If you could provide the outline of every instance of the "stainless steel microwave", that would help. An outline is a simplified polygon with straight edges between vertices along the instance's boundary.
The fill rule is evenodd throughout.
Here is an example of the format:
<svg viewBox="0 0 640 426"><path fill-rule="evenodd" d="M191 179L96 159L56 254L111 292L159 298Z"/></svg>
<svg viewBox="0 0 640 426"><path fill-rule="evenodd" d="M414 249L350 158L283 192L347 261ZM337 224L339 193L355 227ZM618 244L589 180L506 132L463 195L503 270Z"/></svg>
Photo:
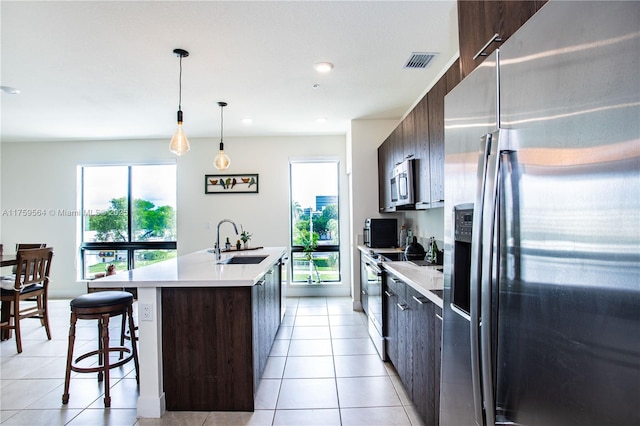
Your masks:
<svg viewBox="0 0 640 426"><path fill-rule="evenodd" d="M391 198L395 206L409 205L415 203L414 194L414 159L406 159L394 167L392 176L390 180Z"/></svg>

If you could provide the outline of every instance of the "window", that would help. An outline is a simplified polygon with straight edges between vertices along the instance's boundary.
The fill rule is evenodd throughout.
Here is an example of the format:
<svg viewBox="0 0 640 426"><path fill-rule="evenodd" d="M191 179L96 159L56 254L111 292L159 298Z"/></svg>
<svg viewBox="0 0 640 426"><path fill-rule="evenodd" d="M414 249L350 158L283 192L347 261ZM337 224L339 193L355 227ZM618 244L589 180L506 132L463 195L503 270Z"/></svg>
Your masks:
<svg viewBox="0 0 640 426"><path fill-rule="evenodd" d="M91 279L106 272L106 266L114 264L117 272L176 257L176 165L118 165L116 166L86 166L81 168L81 196L82 230L81 257L83 265L83 279Z"/></svg>
<svg viewBox="0 0 640 426"><path fill-rule="evenodd" d="M291 212L291 224L292 284L327 284L340 282L340 257L339 248L340 242L339 227L338 190L339 163L335 161L297 161L290 164Z"/></svg>

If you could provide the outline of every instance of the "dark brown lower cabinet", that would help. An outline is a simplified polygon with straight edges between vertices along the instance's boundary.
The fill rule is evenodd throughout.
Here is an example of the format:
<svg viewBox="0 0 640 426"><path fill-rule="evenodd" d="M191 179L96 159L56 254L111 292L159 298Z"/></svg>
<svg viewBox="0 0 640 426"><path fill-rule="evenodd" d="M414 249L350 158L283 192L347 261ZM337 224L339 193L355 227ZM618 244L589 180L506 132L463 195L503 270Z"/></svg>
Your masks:
<svg viewBox="0 0 640 426"><path fill-rule="evenodd" d="M414 380L413 361L414 352L412 347L414 338L413 333L413 315L406 299L407 290L408 286L402 282L398 282L397 289L398 300L396 304L397 316L397 326L396 330L398 338L398 354L397 361L394 365L402 382L407 390L411 392Z"/></svg>
<svg viewBox="0 0 640 426"><path fill-rule="evenodd" d="M391 274L387 272L384 279L385 301L383 313L384 319L387 356L397 370L399 376L417 411L426 425L437 425L439 421L440 342L442 324L436 315L441 309L410 286Z"/></svg>
<svg viewBox="0 0 640 426"><path fill-rule="evenodd" d="M385 350L387 359L396 367L398 364L398 335L397 331L398 325L398 311L397 306L398 300L397 289L398 285L390 277L386 272L383 276L383 332L385 343Z"/></svg>
<svg viewBox="0 0 640 426"><path fill-rule="evenodd" d="M433 384L435 400L435 420L434 424L439 425L440 388L441 368L442 338L443 321L442 310L439 306L434 305L434 349L435 357L434 362L435 366L434 371L434 380Z"/></svg>
<svg viewBox="0 0 640 426"><path fill-rule="evenodd" d="M162 288L162 347L163 379L167 411L253 411L255 393L280 323L280 263L267 273L259 284L252 287L212 287Z"/></svg>
<svg viewBox="0 0 640 426"><path fill-rule="evenodd" d="M413 355L413 369L412 396L416 409L427 425L435 424L435 398L433 386L435 373L434 330L433 312L434 304L411 287L407 287L407 303L411 312L412 322L412 343L411 347Z"/></svg>

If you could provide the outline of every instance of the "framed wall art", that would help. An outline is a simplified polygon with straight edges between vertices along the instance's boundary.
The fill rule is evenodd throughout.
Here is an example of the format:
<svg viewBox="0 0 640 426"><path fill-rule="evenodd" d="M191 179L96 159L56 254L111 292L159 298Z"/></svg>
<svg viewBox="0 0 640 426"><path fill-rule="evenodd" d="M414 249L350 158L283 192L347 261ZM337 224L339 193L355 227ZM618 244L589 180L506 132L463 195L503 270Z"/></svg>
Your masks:
<svg viewBox="0 0 640 426"><path fill-rule="evenodd" d="M228 174L224 175L205 175L205 194L219 194L242 193L258 193L259 183L258 174Z"/></svg>

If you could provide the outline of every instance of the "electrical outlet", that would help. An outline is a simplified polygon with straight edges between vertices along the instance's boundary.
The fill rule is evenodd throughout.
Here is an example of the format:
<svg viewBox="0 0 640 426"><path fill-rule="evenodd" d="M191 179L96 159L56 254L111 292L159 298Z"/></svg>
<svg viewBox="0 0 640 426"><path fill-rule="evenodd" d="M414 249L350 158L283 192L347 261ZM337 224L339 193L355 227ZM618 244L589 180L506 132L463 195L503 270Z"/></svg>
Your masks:
<svg viewBox="0 0 640 426"><path fill-rule="evenodd" d="M148 303L145 303L140 305L140 319L143 321L152 321L153 319L153 305Z"/></svg>

